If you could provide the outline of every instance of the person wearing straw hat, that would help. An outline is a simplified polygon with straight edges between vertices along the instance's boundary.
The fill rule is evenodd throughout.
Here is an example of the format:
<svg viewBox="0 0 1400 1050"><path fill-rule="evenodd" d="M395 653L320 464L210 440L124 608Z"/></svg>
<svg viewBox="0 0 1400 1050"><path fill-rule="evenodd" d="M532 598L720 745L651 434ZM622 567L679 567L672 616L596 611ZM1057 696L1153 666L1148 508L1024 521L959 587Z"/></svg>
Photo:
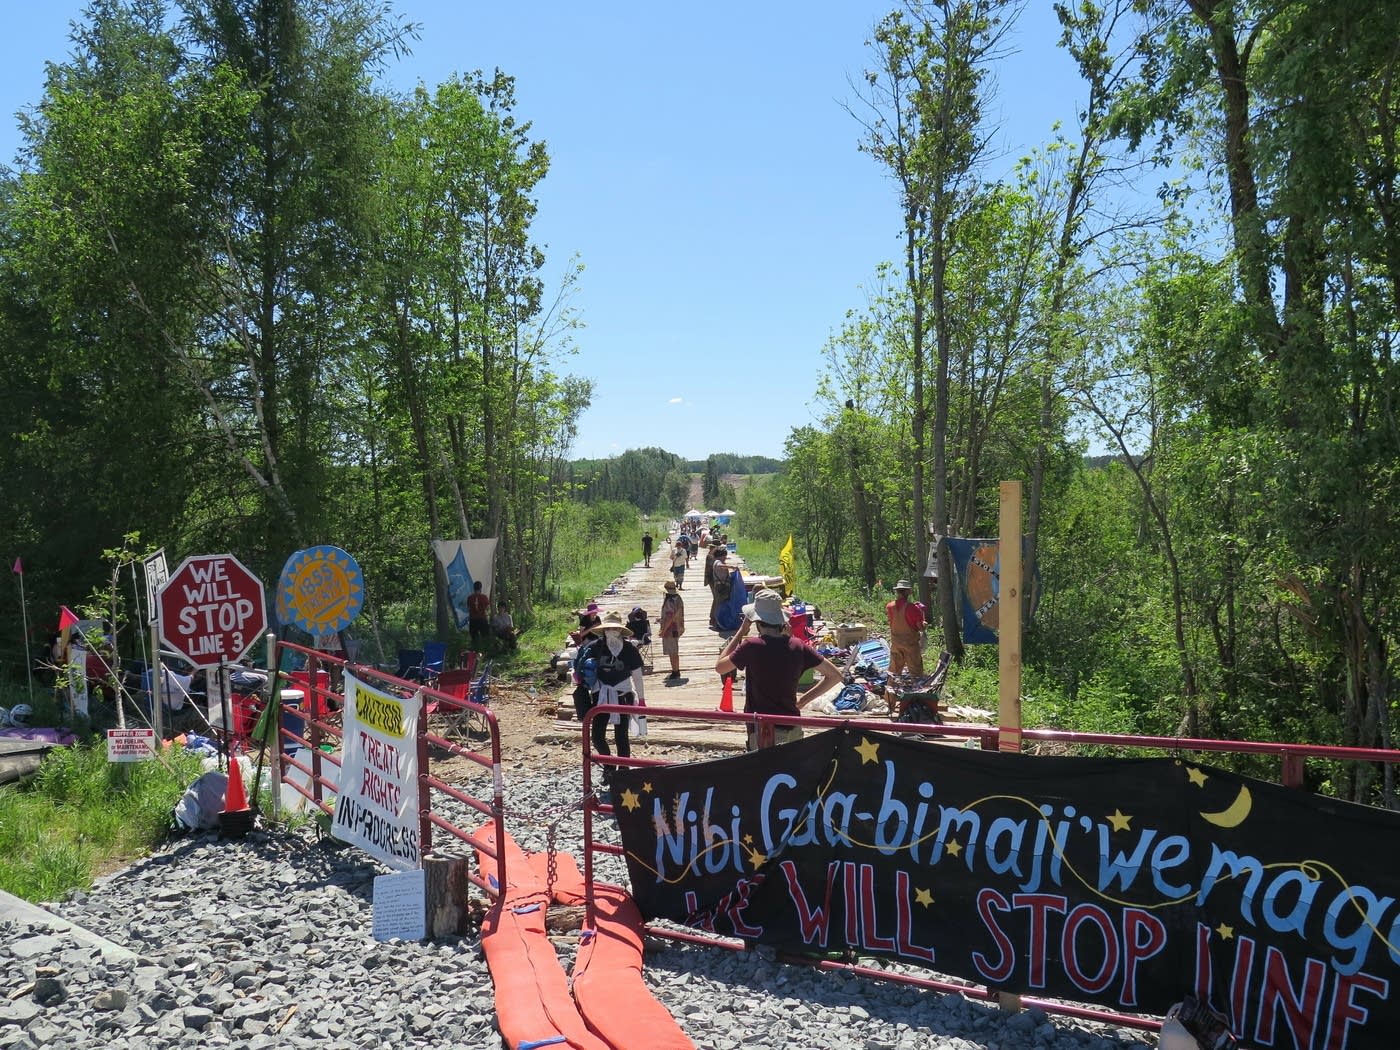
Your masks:
<svg viewBox="0 0 1400 1050"><path fill-rule="evenodd" d="M662 652L669 658L671 670L664 680L668 683L677 682L681 679L679 660L679 640L685 630L684 604L674 580L667 580L664 585L664 595L659 617L659 633L662 640Z"/></svg>
<svg viewBox="0 0 1400 1050"><path fill-rule="evenodd" d="M627 638L627 625L619 612L610 610L590 632L595 636L580 651L575 664L580 670L580 681L574 693L576 711L581 722L592 708L601 704L645 705L643 659L635 644ZM612 723L618 758L630 758L629 718L613 713L609 718L595 718L592 724L592 744L599 754L608 755L607 726ZM611 767L604 766L602 775L605 785L611 781Z"/></svg>
<svg viewBox="0 0 1400 1050"><path fill-rule="evenodd" d="M739 629L722 650L714 669L722 676L740 670L745 672L745 712L795 716L810 702L838 685L841 679L839 670L810 645L792 638L787 631L787 617L780 594L770 589L758 590L753 602L743 607L743 616ZM781 744L802 738L802 729L795 726L776 726L774 730L775 743ZM816 669L816 682L799 696L797 683L807 669ZM758 726L749 725L748 730L748 750L756 750L759 745ZM756 631L757 637L748 637L751 630Z"/></svg>
<svg viewBox="0 0 1400 1050"><path fill-rule="evenodd" d="M890 652L889 671L894 674L905 673L917 677L924 675L922 645L926 622L923 604L910 601L912 590L909 580L901 579L895 585L895 600L887 603L886 611L890 635Z"/></svg>

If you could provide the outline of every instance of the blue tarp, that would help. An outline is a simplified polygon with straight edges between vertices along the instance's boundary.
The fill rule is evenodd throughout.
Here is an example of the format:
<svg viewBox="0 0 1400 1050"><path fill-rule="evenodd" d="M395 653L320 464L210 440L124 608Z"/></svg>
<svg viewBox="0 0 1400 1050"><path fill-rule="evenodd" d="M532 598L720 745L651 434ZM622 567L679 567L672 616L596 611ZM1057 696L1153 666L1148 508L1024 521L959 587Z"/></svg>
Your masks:
<svg viewBox="0 0 1400 1050"><path fill-rule="evenodd" d="M731 569L731 589L729 598L716 610L715 620L722 632L736 631L741 623L743 606L748 602L746 589L738 569Z"/></svg>

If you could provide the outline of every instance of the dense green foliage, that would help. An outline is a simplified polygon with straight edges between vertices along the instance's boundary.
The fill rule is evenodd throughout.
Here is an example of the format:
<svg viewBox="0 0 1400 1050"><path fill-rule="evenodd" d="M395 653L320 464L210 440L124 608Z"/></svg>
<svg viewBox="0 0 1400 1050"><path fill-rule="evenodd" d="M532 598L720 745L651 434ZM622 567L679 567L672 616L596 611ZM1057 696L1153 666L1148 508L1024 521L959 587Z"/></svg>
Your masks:
<svg viewBox="0 0 1400 1050"><path fill-rule="evenodd" d="M858 116L866 148L895 179L900 191L890 218L907 236L906 258L879 273L874 293L829 342L823 379L824 425L792 432L779 514L814 574L874 579L916 572L924 563L922 478L933 479L932 533L969 536L997 534L997 481L1023 479L1027 529L1046 595L1026 643L1027 684L1053 719L1089 727L1391 746L1399 532L1392 516L1400 461L1394 345L1400 293L1396 224L1396 56L1379 7L1340 0L1067 3L1056 7L1087 89L1075 143L1061 137L1023 162L1011 180L986 176L988 60L1014 7L992 0L912 1L878 27ZM1110 178L1155 159L1176 164L1177 181L1134 212ZM1336 787L1355 798L1372 798L1375 767L1359 766ZM1086 435L1115 458L1085 464ZM1229 244L1222 258L1211 240L1223 228ZM946 600L947 644L958 647ZM1393 775L1386 771L1383 796L1393 803Z"/></svg>
<svg viewBox="0 0 1400 1050"><path fill-rule="evenodd" d="M893 189L889 223L900 245L814 357L816 424L791 430L782 462L725 452L692 462L656 446L570 464L569 449L592 386L562 371L571 343L570 284L546 290L531 224L550 155L517 114L513 81L502 73L464 75L400 98L377 88L374 73L406 47L412 29L366 0L98 0L25 126L26 162L0 183L0 467L10 496L0 549L27 552L30 607L53 609L80 587L128 600L105 580L101 551L159 540L177 551L233 549L269 579L297 545L332 540L355 552L366 572L368 623L447 632L441 583L428 550L433 537L500 536L503 594L527 623L533 601L568 602L589 551L636 530L636 515L734 508L748 538L766 546L793 536L801 574L874 603L894 577L924 578L932 536L996 534L1000 480L1024 481L1025 529L1044 595L1025 644L1026 687L1045 719L1083 727L1390 746L1395 707L1391 656L1400 633L1400 436L1394 349L1400 305L1399 98L1392 8L1354 0L1078 0L1055 5L1085 89L1071 123L1006 173L994 169L995 67L1017 5L1000 0L907 0L873 29L851 137ZM1393 780L1363 766L1336 780L1339 794L1394 800ZM959 652L950 587L935 592L947 647ZM19 636L9 607L0 609L3 638ZM983 674L984 655L959 653L965 667Z"/></svg>
<svg viewBox="0 0 1400 1050"><path fill-rule="evenodd" d="M501 594L523 614L553 578L559 516L571 490L566 458L590 385L557 371L569 339L568 284L547 294L538 275L545 259L530 237L535 189L549 168L545 147L515 115L513 82L503 74L462 76L402 98L377 88L374 74L404 51L413 31L381 5L360 0L128 0L100 0L75 34L72 57L51 66L41 102L24 121L25 162L0 185L0 360L8 376L0 460L10 498L0 546L25 552L31 605L52 610L103 569L98 556L130 533L180 552L232 549L264 579L274 580L292 550L329 539L355 552L368 580L367 615L377 628L383 611L443 589L429 546L432 538L483 535L501 538ZM436 630L446 631L446 603L437 601Z"/></svg>
<svg viewBox="0 0 1400 1050"><path fill-rule="evenodd" d="M647 515L659 509L674 514L683 512L684 495L676 502L674 486L668 488L667 482L673 475L680 474L685 478L685 492L689 490L689 475L678 456L659 448L626 451L614 458L606 460L581 460L571 464L570 473L577 481L579 498L588 503L603 500L619 500L631 503Z"/></svg>
<svg viewBox="0 0 1400 1050"><path fill-rule="evenodd" d="M720 476L733 475L774 474L783 470L783 461L760 455L743 455L735 453L713 453L703 461L691 461L686 464L686 469L694 473L702 473L711 466ZM708 509L723 509L718 507Z"/></svg>

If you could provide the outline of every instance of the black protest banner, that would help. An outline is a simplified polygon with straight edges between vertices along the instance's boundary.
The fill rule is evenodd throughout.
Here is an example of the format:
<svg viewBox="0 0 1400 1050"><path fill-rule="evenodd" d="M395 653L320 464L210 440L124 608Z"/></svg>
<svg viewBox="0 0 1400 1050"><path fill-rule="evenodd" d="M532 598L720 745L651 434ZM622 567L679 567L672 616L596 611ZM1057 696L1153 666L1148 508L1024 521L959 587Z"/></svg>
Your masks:
<svg viewBox="0 0 1400 1050"><path fill-rule="evenodd" d="M891 957L1007 991L1064 998L1157 1015L1190 993L1225 1013L1237 1037L1256 1047L1319 1050L1391 1049L1400 1026L1400 998L1388 994L1400 971L1400 876L1396 863L1400 814L1330 800L1177 759L1045 758L975 751L842 728L814 735L789 745L719 761L616 772L614 799L634 895L645 917L670 919L711 932L808 952L845 951Z"/></svg>

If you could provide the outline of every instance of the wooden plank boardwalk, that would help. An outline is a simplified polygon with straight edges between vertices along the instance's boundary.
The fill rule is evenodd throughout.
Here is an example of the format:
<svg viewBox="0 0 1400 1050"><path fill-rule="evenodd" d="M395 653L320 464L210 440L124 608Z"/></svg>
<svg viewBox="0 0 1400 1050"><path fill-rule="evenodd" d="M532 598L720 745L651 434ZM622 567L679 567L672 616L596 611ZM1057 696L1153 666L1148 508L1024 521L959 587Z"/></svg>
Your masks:
<svg viewBox="0 0 1400 1050"><path fill-rule="evenodd" d="M648 568L640 559L596 600L603 614L616 610L624 619L635 606L641 606L649 616L653 628L652 669L645 679L647 705L698 711L717 711L723 687L713 668L727 637L707 628L712 593L703 583L705 553L697 553L687 571L680 593L685 605L686 633L680 638L680 681L664 681L671 668L662 650L659 635L659 615L666 581L672 578L669 566L672 537L656 546ZM647 740L633 742L634 754L643 758L650 745L673 745L743 751L746 733L742 724L717 724L669 719L649 720ZM572 683L561 684L556 701L559 715L550 729L536 736L538 740L578 739L579 727L573 716ZM730 553L728 561L749 576L741 556ZM742 711L742 681L736 685L735 708Z"/></svg>
<svg viewBox="0 0 1400 1050"><path fill-rule="evenodd" d="M638 604L647 612L653 626L652 671L646 677L647 706L707 712L718 710L723 687L713 665L728 637L707 628L711 598L709 588L703 585L704 554L697 555L688 569L681 593L685 603L686 631L680 643L680 681L665 682L670 663L661 650L659 635L659 613L666 580L670 579L669 539L654 550L650 568L638 560L614 585L596 598L602 612L616 611L624 618ZM649 719L647 739L633 742L634 756L646 757L649 748L659 749L653 757L661 757L670 747L722 751L744 751L746 734L743 723L714 723L682 718ZM536 742L578 742L580 729L573 712L571 681L559 685L555 701L557 716L549 728L536 734ZM951 724L986 725L995 723L995 712L944 704L944 716ZM742 678L735 686L734 708L743 711ZM884 706L877 702L862 718L883 718ZM731 552L728 561L749 576L742 559ZM812 626L820 638L828 625L819 620ZM963 741L954 739L947 742L960 747Z"/></svg>

